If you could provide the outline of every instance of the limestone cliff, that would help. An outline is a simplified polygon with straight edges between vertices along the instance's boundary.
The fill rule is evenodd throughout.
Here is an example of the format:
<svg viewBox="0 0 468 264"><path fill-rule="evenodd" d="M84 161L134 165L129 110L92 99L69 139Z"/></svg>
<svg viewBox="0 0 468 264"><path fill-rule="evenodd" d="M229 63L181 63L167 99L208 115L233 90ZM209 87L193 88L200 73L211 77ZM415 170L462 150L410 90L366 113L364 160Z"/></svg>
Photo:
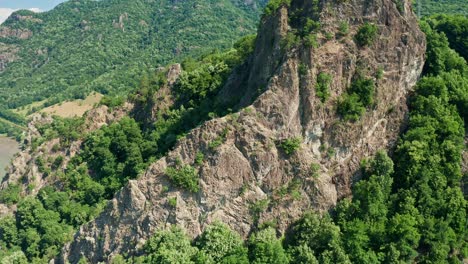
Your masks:
<svg viewBox="0 0 468 264"><path fill-rule="evenodd" d="M284 232L288 225L308 209L327 210L342 197L350 195L350 186L357 177L361 159L374 155L377 150L394 146L407 114L406 98L420 75L424 61L425 39L417 24L408 1L398 8L393 0L380 0L320 1L320 9L315 18L320 21L321 30L317 35L317 46L294 45L285 49L284 40L300 24L293 17L300 10L311 10L310 1L293 0L290 7L283 6L271 15L263 18L260 25L255 51L246 70L232 75L219 97L241 96L242 111L225 117L212 120L193 130L166 156L155 162L136 180L132 180L111 200L98 218L81 228L72 242L64 248L59 262L76 263L82 256L93 263L110 260L114 254L137 254L140 247L155 231L174 224L184 227L193 238L200 234L206 225L216 220L224 222L245 237L256 224L271 221L276 222L279 231ZM374 79L376 84L375 103L357 122L344 122L336 113L337 102L359 73ZM200 191L194 193L175 187L165 174L168 167L175 167L181 164L192 165L197 168L200 179ZM365 21L377 25L378 36L371 46L359 47L353 38ZM317 77L321 72L332 76L329 99L323 104L316 94ZM290 138L301 138L300 148L290 156L278 144ZM338 36L339 26L344 20L350 27L345 36ZM195 164L196 153L203 153L203 164ZM293 189L295 193L278 194L282 188ZM169 205L168 200L177 197L176 207ZM383 78L373 78L382 69ZM164 103L170 103L170 99L163 97ZM220 144L209 144L216 141Z"/></svg>

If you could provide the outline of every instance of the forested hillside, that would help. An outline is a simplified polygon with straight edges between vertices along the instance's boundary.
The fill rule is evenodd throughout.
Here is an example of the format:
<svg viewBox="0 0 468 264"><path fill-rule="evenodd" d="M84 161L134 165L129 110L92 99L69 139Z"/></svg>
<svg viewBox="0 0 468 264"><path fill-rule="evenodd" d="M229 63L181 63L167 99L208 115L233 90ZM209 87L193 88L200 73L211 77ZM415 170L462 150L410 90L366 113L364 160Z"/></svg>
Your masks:
<svg viewBox="0 0 468 264"><path fill-rule="evenodd" d="M382 10L380 5L363 0L354 6L344 1L325 7L315 0L275 0L268 4L258 35L250 35L259 12L247 1L174 1L76 0L61 5L49 13L39 14L21 11L5 22L10 36L2 38L0 45L10 52L21 46L0 75L0 117L25 127L24 118L10 110L47 98L47 104L70 98L81 98L92 90L108 94L96 108L83 117L68 119L37 116L24 144L25 149L0 188L0 263L47 263L54 258L57 263L134 263L239 264L464 263L468 257L468 203L461 187L464 176L462 156L466 149L468 109L467 17L447 15L426 17L418 24L413 14L406 14L391 0L383 0L388 13L369 21L354 21L354 17L338 17L336 10ZM176 59L181 63L160 66Z"/></svg>
<svg viewBox="0 0 468 264"><path fill-rule="evenodd" d="M421 16L428 16L436 14L455 14L468 15L468 1L464 0L419 0L421 4ZM415 10L417 10L417 4L418 0L415 0Z"/></svg>
<svg viewBox="0 0 468 264"><path fill-rule="evenodd" d="M449 46L449 42L458 46L457 39L464 38L465 34L452 34L449 40L436 26L442 24L448 27L468 26L467 21L462 22L455 17L445 16L423 21L421 26L428 38L427 60L423 75L409 101L410 113L408 129L402 134L392 160L385 151L378 152L374 158L362 161L363 178L353 187L353 199L344 199L328 214L321 216L312 212L307 213L291 227L284 237L278 238L274 229L275 223L269 223L261 227L245 242L225 226L217 223L206 229L204 233L191 243L180 227L158 232L144 245L145 256L129 259L127 263L285 263L461 263L468 258L467 201L460 187L463 175L461 168L461 159L464 148L468 103L468 63Z"/></svg>
<svg viewBox="0 0 468 264"><path fill-rule="evenodd" d="M0 26L0 103L3 108L19 108L37 101L46 100L45 105L50 105L68 99L83 98L93 90L105 94L125 94L129 91L134 90L142 76L171 61L187 56L195 56L212 49L225 49L241 36L253 33L264 1L212 0L193 1L113 0L96 1L86 0L73 0L61 4L50 12L36 13L22 10L15 13Z"/></svg>
<svg viewBox="0 0 468 264"><path fill-rule="evenodd" d="M41 189L36 197L23 197L20 185L12 184L0 192L0 202L9 205L18 203L17 221L11 217L0 218L0 259L16 260L20 263L43 263L55 257L64 244L72 239L73 232L81 225L91 220L102 210L102 206L124 185L131 179L135 179L152 161L166 153L184 133L205 121L218 115L225 115L232 103L227 104L217 103L214 97L235 67L240 65L253 50L254 37L248 36L237 42L234 48L224 52L213 52L194 60L189 59L184 61L185 77L177 82L177 89L174 93L177 103L168 109L164 109L157 113L160 118L148 127L138 114L140 107L152 105L156 91L167 84L166 69L143 79L138 86L138 91L129 95L131 101L137 105L132 114L113 124L87 134L87 125L84 117L72 119L57 119L50 124L37 126L41 135L34 138L32 145L34 151L45 142L57 138L61 140L54 148L57 155L49 153L35 160L39 167L39 171L45 175L50 185ZM71 147L72 141L84 140L83 151L68 162L61 152ZM178 177L179 184L197 190L198 181L190 176L192 171L188 168L184 175ZM63 164L67 164L67 170L62 169ZM31 192L34 188L34 184L30 183ZM143 118L150 118L147 113Z"/></svg>

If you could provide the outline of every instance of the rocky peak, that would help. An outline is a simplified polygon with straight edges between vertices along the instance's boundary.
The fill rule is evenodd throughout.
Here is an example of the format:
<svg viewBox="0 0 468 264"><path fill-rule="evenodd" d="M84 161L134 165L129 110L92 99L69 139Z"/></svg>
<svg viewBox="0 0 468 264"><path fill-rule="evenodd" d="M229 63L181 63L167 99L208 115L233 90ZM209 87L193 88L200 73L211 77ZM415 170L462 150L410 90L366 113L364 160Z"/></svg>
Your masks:
<svg viewBox="0 0 468 264"><path fill-rule="evenodd" d="M279 232L284 232L290 223L301 216L304 211L311 209L322 211L334 206L338 199L349 195L352 182L357 178L361 160L375 154L377 150L394 146L407 113L406 98L419 77L424 63L425 39L407 1L400 7L391 0L320 1L319 5L312 6L313 1L293 0L290 6L283 5L262 19L255 49L247 70L233 74L219 96L224 97L243 95L241 103L245 108L238 113L212 120L193 130L166 156L155 162L136 180L132 180L111 200L98 218L81 228L72 242L63 249L60 261L76 263L82 256L94 263L110 260L116 254L137 254L142 245L157 230L173 225L183 226L193 238L200 234L206 225L218 220L227 224L245 237L258 224L275 221ZM337 106L358 78L365 78L374 84L373 101L356 121L347 121L337 114ZM195 193L173 186L166 174L167 167L176 167L180 164L194 166L200 178L200 190ZM365 24L376 29L373 41L360 45L357 36ZM327 76L327 99L317 91L323 76ZM313 27L315 22L319 22L320 29L301 32L308 23ZM195 162L197 153L203 153L204 160L200 165ZM177 206L169 206L169 198L177 200ZM214 148L213 141L220 141ZM282 189L290 190L282 195ZM290 152L288 146L295 146Z"/></svg>

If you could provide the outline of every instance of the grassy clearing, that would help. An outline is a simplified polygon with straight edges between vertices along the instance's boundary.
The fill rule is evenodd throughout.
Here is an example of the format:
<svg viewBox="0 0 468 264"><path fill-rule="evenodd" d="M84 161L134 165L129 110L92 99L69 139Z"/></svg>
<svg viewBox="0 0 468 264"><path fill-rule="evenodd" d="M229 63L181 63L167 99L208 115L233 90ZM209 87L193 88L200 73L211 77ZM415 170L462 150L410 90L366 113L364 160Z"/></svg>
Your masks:
<svg viewBox="0 0 468 264"><path fill-rule="evenodd" d="M83 116L84 113L89 110L92 109L95 104L99 103L103 95L98 93L93 93L83 100L77 100L65 102L48 107L41 110L40 112L58 116L66 118L72 117Z"/></svg>

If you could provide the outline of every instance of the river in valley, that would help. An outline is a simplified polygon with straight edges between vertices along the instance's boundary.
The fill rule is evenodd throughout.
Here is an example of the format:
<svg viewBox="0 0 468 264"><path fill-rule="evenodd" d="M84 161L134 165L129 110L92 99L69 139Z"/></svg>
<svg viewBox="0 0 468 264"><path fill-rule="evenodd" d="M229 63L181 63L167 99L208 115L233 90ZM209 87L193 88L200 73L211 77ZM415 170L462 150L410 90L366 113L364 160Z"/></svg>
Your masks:
<svg viewBox="0 0 468 264"><path fill-rule="evenodd" d="M19 144L13 139L7 137L1 136L0 137L0 180L3 178L6 172L5 170L10 163L10 162L13 157L19 150Z"/></svg>

